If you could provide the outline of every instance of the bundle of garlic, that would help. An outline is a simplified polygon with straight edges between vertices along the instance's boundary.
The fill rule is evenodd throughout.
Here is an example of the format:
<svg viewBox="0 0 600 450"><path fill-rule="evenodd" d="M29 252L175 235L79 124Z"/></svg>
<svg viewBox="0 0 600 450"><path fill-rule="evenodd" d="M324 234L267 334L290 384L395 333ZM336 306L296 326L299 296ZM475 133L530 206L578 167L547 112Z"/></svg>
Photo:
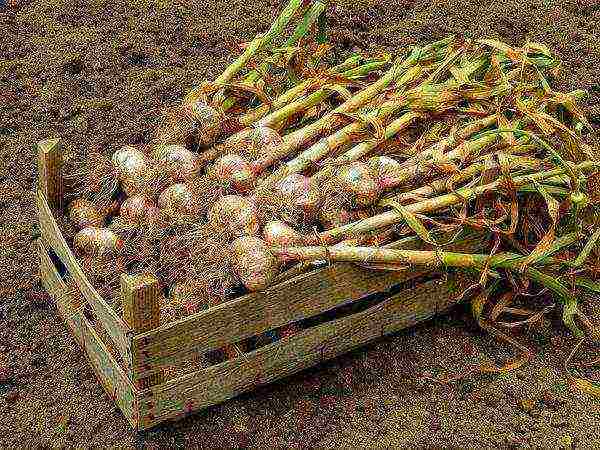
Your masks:
<svg viewBox="0 0 600 450"><path fill-rule="evenodd" d="M323 48L305 39L323 10L323 2L291 1L269 31L248 45L243 54L214 81L195 89L166 121L159 125L147 146L117 148L109 162L94 154L86 180L94 180L71 205L70 218L79 231L73 244L81 257L110 259L129 272L152 271L165 285L164 321L176 320L245 293L272 288L289 273L298 274L327 260L359 263L377 270L392 266L397 270L415 266L437 271L464 268L482 272L481 289L489 294L513 289L518 278L531 296L540 285L565 302L565 322L578 333L575 317L587 324L584 314L577 309L573 288L596 289L599 270L598 196L593 193L600 171L597 153L583 142L582 133L589 125L577 105L584 92L557 93L549 83L559 63L545 46L530 43L519 49L494 40L471 41L452 37L407 51L397 58L354 56L330 68L320 59ZM441 238L473 230L489 237L490 246L479 254L452 253ZM273 45L295 16L304 15L280 49ZM407 240L422 242L434 250L409 250L403 247Z"/></svg>

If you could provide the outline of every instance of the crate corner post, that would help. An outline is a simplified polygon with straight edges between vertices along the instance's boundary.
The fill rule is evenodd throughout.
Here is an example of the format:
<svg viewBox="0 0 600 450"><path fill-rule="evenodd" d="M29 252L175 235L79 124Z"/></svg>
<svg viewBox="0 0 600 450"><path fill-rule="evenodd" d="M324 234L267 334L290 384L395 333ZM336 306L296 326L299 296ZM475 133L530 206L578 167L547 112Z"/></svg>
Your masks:
<svg viewBox="0 0 600 450"><path fill-rule="evenodd" d="M60 210L63 205L63 194L64 184L62 175L63 153L62 142L57 138L53 138L40 141L37 143L38 155L38 189L45 198L50 208L54 210Z"/></svg>
<svg viewBox="0 0 600 450"><path fill-rule="evenodd" d="M139 275L134 275L122 274L120 279L121 293L123 304L123 319L132 330L133 335L139 335L159 327L160 323L160 282L155 276L147 274ZM139 377L134 370L130 375L137 389L142 390L161 383L164 381L164 373L161 371L147 376ZM130 350L130 356L132 360L140 357L139 353L133 346ZM137 366L136 361L132 361L133 367Z"/></svg>

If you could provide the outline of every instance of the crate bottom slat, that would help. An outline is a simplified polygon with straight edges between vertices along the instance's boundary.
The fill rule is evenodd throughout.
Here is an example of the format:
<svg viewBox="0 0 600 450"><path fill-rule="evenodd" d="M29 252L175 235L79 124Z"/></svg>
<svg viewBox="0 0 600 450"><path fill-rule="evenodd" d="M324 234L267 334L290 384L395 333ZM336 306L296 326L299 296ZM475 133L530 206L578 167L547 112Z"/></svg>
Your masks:
<svg viewBox="0 0 600 450"><path fill-rule="evenodd" d="M192 412L234 397L259 385L282 378L339 355L375 339L423 321L449 309L456 301L452 298L456 288L455 282L436 280L421 284L417 288L403 291L359 313L321 324L237 358L184 376L140 392L139 404L140 412L140 428L146 429L166 420L181 417Z"/></svg>
<svg viewBox="0 0 600 450"><path fill-rule="evenodd" d="M54 298L59 313L84 351L96 375L109 397L116 403L132 426L137 428L137 414L136 395L133 385L121 367L113 357L90 322L85 316L81 307L75 310L71 307L72 299L68 292L68 287L61 277L48 253L48 249L41 239L37 241L40 264L40 270L41 282L49 294Z"/></svg>

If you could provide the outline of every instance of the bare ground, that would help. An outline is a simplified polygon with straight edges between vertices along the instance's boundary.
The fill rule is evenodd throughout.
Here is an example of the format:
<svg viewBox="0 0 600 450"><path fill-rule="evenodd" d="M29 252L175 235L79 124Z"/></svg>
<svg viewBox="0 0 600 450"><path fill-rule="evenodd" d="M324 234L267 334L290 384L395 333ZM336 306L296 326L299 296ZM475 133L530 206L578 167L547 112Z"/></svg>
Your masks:
<svg viewBox="0 0 600 450"><path fill-rule="evenodd" d="M396 335L182 420L136 436L105 394L39 284L33 240L37 228L31 192L36 175L34 142L50 136L62 136L70 152L86 152L93 146L143 141L156 116L157 109L176 101L201 79L213 77L227 65L236 42L248 40L268 26L282 0L228 1L117 0L35 1L8 0L8 6L0 9L0 371L0 445L73 445L259 447L419 446L488 447L495 446L600 447L600 401L569 387L562 364L575 342L553 316L521 338L537 351L535 359L523 368L506 374L473 374L456 383L440 384L430 378L461 373L478 362L505 362L513 353L473 326L464 309ZM453 32L478 37L497 37L518 45L529 39L545 43L557 52L564 63L561 89L586 88L591 94L584 107L597 128L590 140L597 142L600 119L600 27L600 5L594 0L556 2L549 0L495 2L462 0L432 1L412 0L358 1L338 1L332 9L330 35L337 48L392 49L431 40ZM600 369L587 374L600 382Z"/></svg>

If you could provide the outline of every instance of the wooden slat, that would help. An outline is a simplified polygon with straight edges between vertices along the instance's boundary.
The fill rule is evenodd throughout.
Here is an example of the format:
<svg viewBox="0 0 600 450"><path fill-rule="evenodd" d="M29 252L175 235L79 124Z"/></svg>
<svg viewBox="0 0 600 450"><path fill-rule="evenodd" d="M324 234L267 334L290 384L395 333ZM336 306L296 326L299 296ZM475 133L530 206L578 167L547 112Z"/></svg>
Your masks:
<svg viewBox="0 0 600 450"><path fill-rule="evenodd" d="M46 290L54 299L59 313L71 331L78 343L83 346L83 335L81 330L75 326L75 322L72 317L74 313L70 303L71 300L69 295L67 295L68 289L65 283L60 276L51 259L48 254L48 250L40 238L37 242L40 265L40 273L41 281Z"/></svg>
<svg viewBox="0 0 600 450"><path fill-rule="evenodd" d="M113 309L102 299L86 277L64 239L42 192L36 194L41 237L55 252L66 267L94 313L103 324L118 350L125 361L130 361L129 340L132 331Z"/></svg>
<svg viewBox="0 0 600 450"><path fill-rule="evenodd" d="M132 351L133 368L136 376L148 376L172 365L176 366L193 356L286 324L290 322L316 315L346 302L356 300L366 295L387 290L390 286L421 276L423 272L399 271L378 271L362 268L352 264L336 264L330 267L323 268L299 275L281 283L263 292L247 295L133 338ZM451 245L451 250L472 252L477 251L485 244L483 239L470 235ZM432 248L420 240L407 239L394 246L409 249ZM447 242L450 236L444 236L439 242Z"/></svg>
<svg viewBox="0 0 600 450"><path fill-rule="evenodd" d="M38 240L38 248L40 260L40 272L43 285L55 299L59 313L73 333L76 339L84 350L97 376L107 393L118 406L134 428L137 427L137 412L136 391L124 371L110 353L91 324L84 315L82 309L76 310L71 309L72 300L67 292L67 288L47 253L47 249L42 242Z"/></svg>
<svg viewBox="0 0 600 450"><path fill-rule="evenodd" d="M132 370L141 375L175 364L193 354L206 352L303 318L307 318L328 310L348 301L356 300L366 295L383 291L395 284L417 277L420 273L401 271L377 271L364 269L351 264L336 264L330 267L320 269L293 278L261 293L254 293L236 299L147 333L134 336L132 343Z"/></svg>
<svg viewBox="0 0 600 450"><path fill-rule="evenodd" d="M62 174L62 147L59 139L49 139L38 143L38 185L40 190L44 195L51 209L56 210L62 209L63 203L63 187L64 189Z"/></svg>
<svg viewBox="0 0 600 450"><path fill-rule="evenodd" d="M140 428L148 428L156 424L220 402L252 389L258 385L281 378L343 353L381 336L418 323L446 310L456 302L453 298L457 290L456 284L439 281L432 281L423 284L414 289L403 291L364 311L313 327L298 334L281 340L235 359L179 378L141 392L139 397L140 417Z"/></svg>
<svg viewBox="0 0 600 450"><path fill-rule="evenodd" d="M137 392L124 371L118 364L112 356L88 320L81 313L74 316L80 321L79 325L83 333L85 351L91 364L106 392L121 410L132 426L136 429L138 420L136 396Z"/></svg>

